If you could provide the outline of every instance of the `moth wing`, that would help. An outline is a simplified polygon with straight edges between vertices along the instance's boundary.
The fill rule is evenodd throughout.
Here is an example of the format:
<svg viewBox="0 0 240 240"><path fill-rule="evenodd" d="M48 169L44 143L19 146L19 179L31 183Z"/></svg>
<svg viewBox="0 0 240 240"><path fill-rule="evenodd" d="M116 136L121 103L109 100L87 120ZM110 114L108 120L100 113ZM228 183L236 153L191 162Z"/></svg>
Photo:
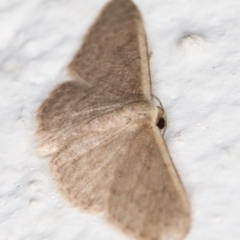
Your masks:
<svg viewBox="0 0 240 240"><path fill-rule="evenodd" d="M74 79L78 79L96 88L99 93L111 95L121 99L131 99L137 97L151 99L151 90L148 57L147 45L145 33L142 19L137 7L133 4L131 0L114 0L106 5L86 36L82 46L70 64L69 69Z"/></svg>
<svg viewBox="0 0 240 240"><path fill-rule="evenodd" d="M56 152L63 147L68 140L79 134L79 131L83 132L82 127L94 119L98 117L114 110L126 103L113 99L107 95L100 95L95 90L95 88L91 88L85 84L79 81L69 81L58 86L42 104L38 110L37 116L38 122L38 127L37 134L41 141L42 146L38 149L40 154L44 156Z"/></svg>
<svg viewBox="0 0 240 240"><path fill-rule="evenodd" d="M66 147L56 154L55 154L50 162L50 169L62 193L72 204L81 209L93 212L97 212L106 210L106 208L110 192L110 188L114 177L114 173L118 162L119 156L122 156L125 151L124 146L129 137L128 130L117 128L100 133L92 133L85 136L80 136L76 139L70 141Z"/></svg>
<svg viewBox="0 0 240 240"><path fill-rule="evenodd" d="M52 92L50 96L41 106L38 111L38 134L44 143L39 149L39 153L44 156L56 152L64 146L65 142L75 134L76 127L82 126L98 116L122 106L132 101L146 99L151 99L151 91L148 60L147 44L141 16L136 6L129 0L113 0L105 7L95 23L91 28L85 39L84 43L72 61L69 67L71 73L74 81L64 83L59 86Z"/></svg>
<svg viewBox="0 0 240 240"><path fill-rule="evenodd" d="M157 127L146 124L137 130L127 144L128 148L124 156L115 173L115 177L111 188L111 192L109 200L108 211L109 219L121 228L139 239L150 240L160 240L171 239L182 240L188 231L190 223L190 206L184 189L172 162L166 146L159 130Z"/></svg>

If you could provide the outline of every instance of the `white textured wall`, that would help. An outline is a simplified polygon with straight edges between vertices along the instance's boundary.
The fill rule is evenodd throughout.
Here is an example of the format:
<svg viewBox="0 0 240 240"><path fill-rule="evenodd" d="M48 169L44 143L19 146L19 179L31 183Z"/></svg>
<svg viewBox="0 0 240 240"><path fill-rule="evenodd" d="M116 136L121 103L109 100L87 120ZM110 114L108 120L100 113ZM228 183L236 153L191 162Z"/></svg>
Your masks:
<svg viewBox="0 0 240 240"><path fill-rule="evenodd" d="M153 53L150 62L153 85L153 91L162 101L168 116L168 128L165 136L169 149L186 188L192 205L193 218L191 231L186 240L240 240L240 70L240 0L135 0L141 11L144 19L149 43L149 51ZM55 85L68 79L64 73L65 68L82 41L84 35L100 10L107 0L0 0L0 173L0 240L123 240L127 238L103 221L100 216L92 216L80 213L66 202L57 191L48 170L48 159L41 159L36 154L33 134L36 125L35 114L38 107Z"/></svg>

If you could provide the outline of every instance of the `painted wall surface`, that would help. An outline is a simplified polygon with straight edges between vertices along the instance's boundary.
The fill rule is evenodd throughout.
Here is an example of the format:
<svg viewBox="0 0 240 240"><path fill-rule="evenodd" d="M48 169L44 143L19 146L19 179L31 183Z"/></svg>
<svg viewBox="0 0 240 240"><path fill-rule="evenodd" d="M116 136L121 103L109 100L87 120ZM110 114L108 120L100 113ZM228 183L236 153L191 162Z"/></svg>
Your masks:
<svg viewBox="0 0 240 240"><path fill-rule="evenodd" d="M161 99L168 117L168 127L165 138L173 159L188 193L192 205L193 221L187 240L236 240L240 238L240 121L240 0L148 0L135 0L143 15L149 44L149 50L152 54L150 61L153 91L156 96ZM121 240L128 239L121 232L105 223L101 215L93 216L79 212L64 200L58 191L49 173L47 158L41 158L37 155L34 134L36 126L35 114L38 107L56 85L69 79L66 73L66 67L83 40L84 35L107 0L34 0L0 0L0 154L0 240Z"/></svg>

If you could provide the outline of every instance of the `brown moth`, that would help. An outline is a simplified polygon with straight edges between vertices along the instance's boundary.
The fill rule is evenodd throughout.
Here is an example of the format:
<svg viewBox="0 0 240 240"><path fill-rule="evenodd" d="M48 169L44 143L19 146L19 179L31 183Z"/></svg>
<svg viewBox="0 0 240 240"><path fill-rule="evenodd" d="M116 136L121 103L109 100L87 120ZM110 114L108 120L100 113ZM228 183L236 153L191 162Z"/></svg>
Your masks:
<svg viewBox="0 0 240 240"><path fill-rule="evenodd" d="M43 142L38 151L43 156L51 155L50 167L54 178L64 196L73 204L83 210L94 212L104 211L109 221L115 224L137 239L152 240L183 240L189 230L190 222L190 206L184 188L173 164L160 130L157 126L158 122L163 116L163 109L154 105L151 101L152 97L147 45L144 27L140 13L131 0L113 0L106 5L86 36L83 44L70 64L69 69L73 80L62 84L56 88L42 104L38 111L38 129L37 134Z"/></svg>

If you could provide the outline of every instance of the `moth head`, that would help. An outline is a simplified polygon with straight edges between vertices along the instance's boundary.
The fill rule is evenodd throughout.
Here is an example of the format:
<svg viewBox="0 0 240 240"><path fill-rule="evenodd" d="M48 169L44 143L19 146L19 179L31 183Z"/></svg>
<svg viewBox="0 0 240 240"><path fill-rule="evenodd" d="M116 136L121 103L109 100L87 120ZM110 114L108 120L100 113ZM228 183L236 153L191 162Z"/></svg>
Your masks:
<svg viewBox="0 0 240 240"><path fill-rule="evenodd" d="M162 130L166 128L166 116L164 111L161 106L157 106L158 110L158 116L156 124L160 130Z"/></svg>

